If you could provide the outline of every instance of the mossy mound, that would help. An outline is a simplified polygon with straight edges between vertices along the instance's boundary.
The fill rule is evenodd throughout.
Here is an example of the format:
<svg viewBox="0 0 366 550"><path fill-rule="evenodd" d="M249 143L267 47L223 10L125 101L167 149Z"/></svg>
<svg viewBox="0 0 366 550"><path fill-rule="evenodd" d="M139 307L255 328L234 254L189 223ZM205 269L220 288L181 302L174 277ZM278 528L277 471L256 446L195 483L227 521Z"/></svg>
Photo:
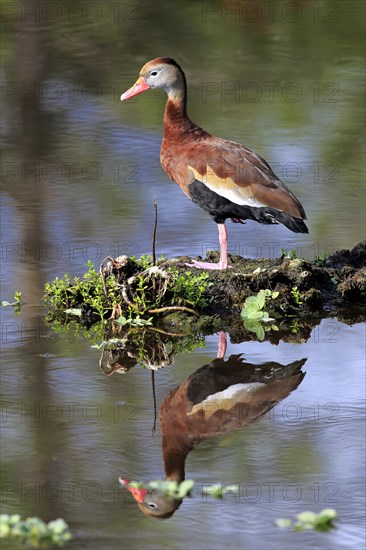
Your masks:
<svg viewBox="0 0 366 550"><path fill-rule="evenodd" d="M284 257L273 259L245 259L239 256L229 256L231 269L224 271L217 271L209 272L209 293L213 297L206 309L207 313L224 315L241 308L246 298L261 289L269 289L279 292L278 307L286 314L298 313L300 309L305 312L315 312L337 310L352 304L361 305L366 305L366 241L362 241L351 250L340 250L325 260L313 262L305 259ZM218 261L218 252L208 252L207 261Z"/></svg>
<svg viewBox="0 0 366 550"><path fill-rule="evenodd" d="M346 320L357 314L357 321L366 321L366 242L361 242L351 250L342 250L325 259L313 262L304 259L285 256L277 259L247 259L237 256L230 256L231 269L221 271L203 271L189 266L190 258L180 258L172 260L161 259L153 266L149 257L137 259L125 256L117 258L106 258L97 273L91 263L83 278L70 279L68 275L46 285L45 301L49 309L48 320L68 323L72 318L88 328L97 322L110 320L117 323L126 330L135 327L159 326L168 331L187 334L211 334L220 330L227 330L234 341L257 338L259 332L263 337L264 330L257 328L257 334L251 334L240 315L246 299L267 288L275 293L276 299L271 302L269 311L275 324L273 332L262 324L265 329L265 338L275 343L282 339L299 342L306 341L313 327L325 316L339 316ZM218 261L218 252L208 252L207 261Z"/></svg>

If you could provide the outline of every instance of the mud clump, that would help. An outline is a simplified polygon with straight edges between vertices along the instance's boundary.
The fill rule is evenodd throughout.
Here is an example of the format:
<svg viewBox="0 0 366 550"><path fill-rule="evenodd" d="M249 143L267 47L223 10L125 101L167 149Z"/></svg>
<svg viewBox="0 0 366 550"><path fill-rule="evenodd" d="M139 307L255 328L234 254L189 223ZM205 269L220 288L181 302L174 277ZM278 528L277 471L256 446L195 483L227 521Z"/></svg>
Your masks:
<svg viewBox="0 0 366 550"><path fill-rule="evenodd" d="M208 291L212 298L206 309L211 314L221 314L241 308L246 298L262 289L269 289L279 292L278 302L283 313L290 314L296 311L319 312L323 310L338 309L346 306L350 303L366 306L366 241L355 246L352 250L342 250L334 254L324 261L311 261L299 258L284 257L275 259L245 259L238 256L229 256L232 269L224 271L217 271L209 272L209 278L210 286ZM206 257L210 261L218 261L218 252L209 252Z"/></svg>
<svg viewBox="0 0 366 550"><path fill-rule="evenodd" d="M342 297L350 302L359 302L362 300L364 304L366 301L366 268L362 268L348 275L343 282L339 284L337 288L338 292L342 295Z"/></svg>

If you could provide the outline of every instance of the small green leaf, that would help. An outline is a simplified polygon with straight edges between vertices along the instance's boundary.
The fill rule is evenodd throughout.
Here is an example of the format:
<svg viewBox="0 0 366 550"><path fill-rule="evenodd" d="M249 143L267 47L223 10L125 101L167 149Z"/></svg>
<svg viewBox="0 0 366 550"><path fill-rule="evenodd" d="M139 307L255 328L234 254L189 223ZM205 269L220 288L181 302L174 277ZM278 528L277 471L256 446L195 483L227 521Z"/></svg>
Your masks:
<svg viewBox="0 0 366 550"><path fill-rule="evenodd" d="M129 321L124 316L120 316L116 321L118 323L122 326L126 325Z"/></svg>
<svg viewBox="0 0 366 550"><path fill-rule="evenodd" d="M253 303L249 303L245 308L248 314L252 312L258 311L259 309L258 304L255 302L251 302Z"/></svg>
<svg viewBox="0 0 366 550"><path fill-rule="evenodd" d="M103 342L100 344L95 344L91 345L91 348L94 349L100 350L104 347L104 343Z"/></svg>
<svg viewBox="0 0 366 550"><path fill-rule="evenodd" d="M278 297L279 296L279 292L278 291L274 291L273 293L272 291L272 299L274 299Z"/></svg>
<svg viewBox="0 0 366 550"><path fill-rule="evenodd" d="M182 482L181 482L179 486L179 489L178 494L180 498L184 498L192 489L194 485L194 481L192 480L186 480Z"/></svg>
<svg viewBox="0 0 366 550"><path fill-rule="evenodd" d="M262 309L264 307L265 303L265 293L261 292L257 294L257 303L259 308Z"/></svg>
<svg viewBox="0 0 366 550"><path fill-rule="evenodd" d="M263 318L263 312L261 311L253 311L248 314L248 319L254 320L258 320Z"/></svg>
<svg viewBox="0 0 366 550"><path fill-rule="evenodd" d="M9 524L12 525L16 524L20 522L21 518L20 514L12 514L9 518Z"/></svg>
<svg viewBox="0 0 366 550"><path fill-rule="evenodd" d="M161 488L163 480L153 480L148 483L148 487L151 489L157 489ZM142 485L144 484L140 483L141 486L144 486Z"/></svg>
<svg viewBox="0 0 366 550"><path fill-rule="evenodd" d="M263 340L265 336L265 332L264 328L260 325L258 325L256 332L256 334L257 338L261 341Z"/></svg>
<svg viewBox="0 0 366 550"><path fill-rule="evenodd" d="M65 310L65 313L73 315L80 317L81 317L82 311L80 308L70 308Z"/></svg>
<svg viewBox="0 0 366 550"><path fill-rule="evenodd" d="M286 518L279 518L275 520L275 524L280 528L290 528L292 525L292 523L290 519Z"/></svg>
<svg viewBox="0 0 366 550"><path fill-rule="evenodd" d="M317 514L313 512L309 511L305 511L296 515L296 518L302 523L314 523L315 520L317 516Z"/></svg>
<svg viewBox="0 0 366 550"><path fill-rule="evenodd" d="M320 512L319 516L321 517L325 517L330 520L335 519L339 516L338 515L335 509L324 509Z"/></svg>
<svg viewBox="0 0 366 550"><path fill-rule="evenodd" d="M0 538L6 538L10 533L10 529L9 525L6 524L1 522L0 525Z"/></svg>
<svg viewBox="0 0 366 550"><path fill-rule="evenodd" d="M245 319L244 324L245 327L248 331L256 333L257 328L259 324L259 321L253 320Z"/></svg>
<svg viewBox="0 0 366 550"><path fill-rule="evenodd" d="M221 500L222 500L224 496L224 492L221 486L219 487L217 487L214 492L210 493L209 494L215 498Z"/></svg>
<svg viewBox="0 0 366 550"><path fill-rule="evenodd" d="M246 307L243 307L240 314L242 318L243 317L245 319L247 319L248 315L248 311L247 313Z"/></svg>
<svg viewBox="0 0 366 550"><path fill-rule="evenodd" d="M66 530L68 527L64 519L59 518L57 519L49 522L47 526L50 529L56 534L59 534Z"/></svg>

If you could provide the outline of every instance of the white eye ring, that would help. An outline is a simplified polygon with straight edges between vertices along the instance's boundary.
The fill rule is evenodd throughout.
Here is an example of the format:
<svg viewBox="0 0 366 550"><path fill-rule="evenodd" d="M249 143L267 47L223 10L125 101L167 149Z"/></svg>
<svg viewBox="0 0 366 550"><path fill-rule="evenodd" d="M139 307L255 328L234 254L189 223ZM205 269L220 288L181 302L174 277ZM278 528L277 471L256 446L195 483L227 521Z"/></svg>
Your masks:
<svg viewBox="0 0 366 550"><path fill-rule="evenodd" d="M149 503L148 506L149 508L153 509L157 508L157 505L154 503Z"/></svg>
<svg viewBox="0 0 366 550"><path fill-rule="evenodd" d="M158 72L159 71L154 71L150 73L150 76L157 76Z"/></svg>

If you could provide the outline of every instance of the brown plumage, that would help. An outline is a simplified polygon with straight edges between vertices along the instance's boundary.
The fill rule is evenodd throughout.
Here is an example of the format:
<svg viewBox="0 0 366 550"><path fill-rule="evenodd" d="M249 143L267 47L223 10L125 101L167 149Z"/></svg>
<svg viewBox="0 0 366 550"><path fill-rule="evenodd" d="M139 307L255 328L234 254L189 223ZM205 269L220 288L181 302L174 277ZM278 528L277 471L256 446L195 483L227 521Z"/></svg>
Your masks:
<svg viewBox="0 0 366 550"><path fill-rule="evenodd" d="M231 218L233 222L251 219L263 224L281 223L294 232L307 233L308 229L303 220L307 218L303 207L286 185L278 178L264 159L241 144L213 136L192 122L187 113L187 88L185 75L180 67L172 58L158 58L149 62L141 69L139 78L135 85L121 96L121 100L125 100L151 88L163 88L168 95L164 118L164 135L160 156L161 163L168 176L179 185L187 196L210 215L219 226L219 232L221 252L219 264L196 262L192 265L211 269L227 267L227 234L225 224L226 219Z"/></svg>

